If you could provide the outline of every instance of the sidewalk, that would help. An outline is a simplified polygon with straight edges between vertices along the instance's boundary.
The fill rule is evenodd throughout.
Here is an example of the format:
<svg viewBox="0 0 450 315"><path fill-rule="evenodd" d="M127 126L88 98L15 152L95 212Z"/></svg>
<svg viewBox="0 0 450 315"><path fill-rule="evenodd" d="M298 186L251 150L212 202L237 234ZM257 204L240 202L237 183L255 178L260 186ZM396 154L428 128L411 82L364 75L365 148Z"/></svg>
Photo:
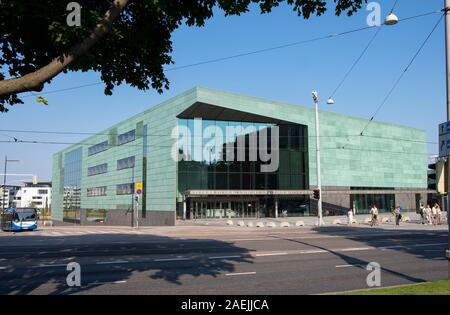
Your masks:
<svg viewBox="0 0 450 315"><path fill-rule="evenodd" d="M213 219L181 220L177 220L176 225L179 226L228 226L251 227L257 227L258 224L265 227L294 227L298 226L311 227L315 227L317 224L317 217L285 217L283 218L233 218L229 219L225 218L219 219ZM420 215L414 212L402 213L403 220L400 225L401 228L416 226L422 226L425 228L432 227L436 228L435 226L429 225L422 225ZM330 217L324 217L323 220L325 226L348 226L348 220L347 216L332 216ZM378 227L386 227L399 228L395 224L394 217L389 213L379 214L379 223ZM354 216L354 221L353 226L371 226L368 222L372 217L368 214ZM447 227L447 217L445 211L443 214L442 224L437 227Z"/></svg>

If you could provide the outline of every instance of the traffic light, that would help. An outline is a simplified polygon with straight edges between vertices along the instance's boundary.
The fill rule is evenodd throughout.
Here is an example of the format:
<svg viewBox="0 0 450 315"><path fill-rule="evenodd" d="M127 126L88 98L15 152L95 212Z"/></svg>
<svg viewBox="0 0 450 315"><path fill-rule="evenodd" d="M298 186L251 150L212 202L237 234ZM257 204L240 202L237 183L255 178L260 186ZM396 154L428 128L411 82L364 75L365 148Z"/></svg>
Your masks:
<svg viewBox="0 0 450 315"><path fill-rule="evenodd" d="M313 192L314 199L319 200L320 198L320 191L319 189L315 189Z"/></svg>

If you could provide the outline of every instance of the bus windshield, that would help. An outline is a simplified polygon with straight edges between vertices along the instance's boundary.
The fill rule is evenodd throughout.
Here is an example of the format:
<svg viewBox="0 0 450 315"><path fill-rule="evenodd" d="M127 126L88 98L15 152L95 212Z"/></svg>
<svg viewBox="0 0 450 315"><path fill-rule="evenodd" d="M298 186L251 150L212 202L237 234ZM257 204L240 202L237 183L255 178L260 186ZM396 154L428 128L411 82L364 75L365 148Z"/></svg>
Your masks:
<svg viewBox="0 0 450 315"><path fill-rule="evenodd" d="M17 208L15 212L14 210L13 220L16 222L25 221L36 221L36 210L32 208Z"/></svg>

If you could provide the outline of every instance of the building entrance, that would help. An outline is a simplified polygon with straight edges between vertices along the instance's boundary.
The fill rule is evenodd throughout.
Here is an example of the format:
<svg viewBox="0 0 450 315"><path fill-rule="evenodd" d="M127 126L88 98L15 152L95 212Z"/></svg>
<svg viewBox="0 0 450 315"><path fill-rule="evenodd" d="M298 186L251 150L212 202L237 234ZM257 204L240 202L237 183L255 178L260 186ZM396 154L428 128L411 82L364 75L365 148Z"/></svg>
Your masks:
<svg viewBox="0 0 450 315"><path fill-rule="evenodd" d="M187 203L187 214L188 218L193 219L222 218L258 218L262 216L259 200L255 198L224 199L206 198L190 198Z"/></svg>

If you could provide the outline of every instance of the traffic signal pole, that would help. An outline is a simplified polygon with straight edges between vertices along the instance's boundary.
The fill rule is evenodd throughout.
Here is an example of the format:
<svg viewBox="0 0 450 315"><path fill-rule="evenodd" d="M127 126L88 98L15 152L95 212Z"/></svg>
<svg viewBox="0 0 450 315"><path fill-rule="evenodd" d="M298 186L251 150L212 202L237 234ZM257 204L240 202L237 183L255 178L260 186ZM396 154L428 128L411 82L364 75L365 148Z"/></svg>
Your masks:
<svg viewBox="0 0 450 315"><path fill-rule="evenodd" d="M449 13L450 7L450 0L445 0L445 5L444 9L445 13L445 25L446 47L446 84L447 106L447 121L450 121L450 11ZM450 223L450 217L449 215L450 211L450 192L449 194L450 188L450 155L447 159L448 161L448 165L447 170L448 174L447 179L448 184L447 193L447 217L448 223ZM448 261L448 276L450 279L450 224L448 225L449 231L448 248L446 252L446 256Z"/></svg>
<svg viewBox="0 0 450 315"><path fill-rule="evenodd" d="M320 144L320 132L319 117L318 104L319 100L317 92L313 90L313 97L315 105L315 118L316 140L316 159L317 181L317 189L319 190L318 209L318 226L323 226L322 205L321 171Z"/></svg>

